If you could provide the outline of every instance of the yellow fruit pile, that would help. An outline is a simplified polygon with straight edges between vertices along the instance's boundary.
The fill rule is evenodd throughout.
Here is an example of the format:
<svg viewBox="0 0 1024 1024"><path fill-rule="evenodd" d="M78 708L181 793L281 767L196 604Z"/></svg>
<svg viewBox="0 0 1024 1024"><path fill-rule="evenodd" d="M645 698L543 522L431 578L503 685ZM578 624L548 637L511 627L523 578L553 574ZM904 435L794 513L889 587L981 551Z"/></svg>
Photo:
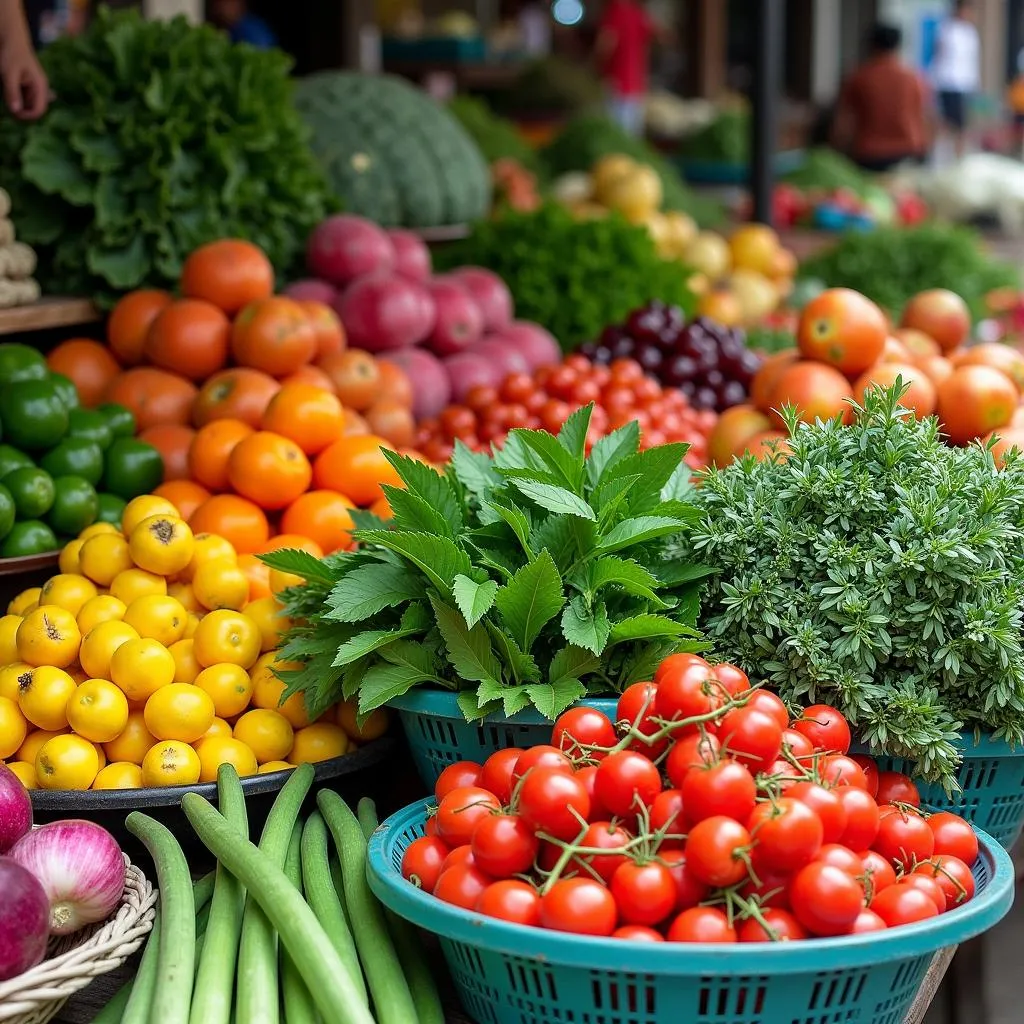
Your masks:
<svg viewBox="0 0 1024 1024"><path fill-rule="evenodd" d="M343 755L385 732L386 716L376 716L357 728L354 706L341 703L311 723L300 694L282 701L285 685L273 670L294 667L275 658L281 634L289 626L274 595L250 601L250 584L230 543L216 534L194 534L168 501L148 494L133 500L125 509L121 531L106 523L94 523L61 551L58 575L14 598L0 622L0 756L28 788L85 790L184 785L215 781L219 764L232 763L241 776L273 771Z"/></svg>

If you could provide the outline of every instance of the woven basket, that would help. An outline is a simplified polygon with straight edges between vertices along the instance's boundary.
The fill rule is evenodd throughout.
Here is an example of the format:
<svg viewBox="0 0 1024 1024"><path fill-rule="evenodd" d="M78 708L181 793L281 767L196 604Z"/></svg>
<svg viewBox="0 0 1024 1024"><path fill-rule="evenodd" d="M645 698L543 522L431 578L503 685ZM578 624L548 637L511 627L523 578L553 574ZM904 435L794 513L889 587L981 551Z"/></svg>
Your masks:
<svg viewBox="0 0 1024 1024"><path fill-rule="evenodd" d="M117 968L140 946L152 927L158 894L139 868L125 855L125 889L115 916L68 936L58 937L51 941L47 958L31 969L0 984L0 1022L7 1024L43 1024L55 1016L69 997L87 986L95 978Z"/></svg>

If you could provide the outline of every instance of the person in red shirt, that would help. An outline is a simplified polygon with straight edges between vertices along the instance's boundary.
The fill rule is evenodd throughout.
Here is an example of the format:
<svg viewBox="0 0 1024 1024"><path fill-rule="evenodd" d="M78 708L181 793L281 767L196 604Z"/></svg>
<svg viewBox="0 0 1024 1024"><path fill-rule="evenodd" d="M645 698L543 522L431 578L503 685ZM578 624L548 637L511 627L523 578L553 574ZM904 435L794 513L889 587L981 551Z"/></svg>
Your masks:
<svg viewBox="0 0 1024 1024"><path fill-rule="evenodd" d="M872 29L870 37L870 56L843 84L837 108L833 131L833 144L866 170L884 172L905 161L920 161L927 153L931 136L930 107L926 86L920 75L902 63L899 56L902 39L900 28L879 23Z"/></svg>
<svg viewBox="0 0 1024 1024"><path fill-rule="evenodd" d="M642 135L644 116L644 99L647 87L650 45L653 39L663 37L666 33L650 16L640 0L609 0L601 18L595 52L608 90L608 115L626 131L634 135Z"/></svg>

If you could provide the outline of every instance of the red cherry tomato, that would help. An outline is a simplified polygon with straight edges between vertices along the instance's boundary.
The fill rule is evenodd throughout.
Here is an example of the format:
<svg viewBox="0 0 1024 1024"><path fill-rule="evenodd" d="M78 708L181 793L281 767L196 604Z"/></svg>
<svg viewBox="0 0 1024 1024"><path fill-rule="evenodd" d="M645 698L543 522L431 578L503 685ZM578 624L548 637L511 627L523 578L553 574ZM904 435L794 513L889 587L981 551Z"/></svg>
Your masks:
<svg viewBox="0 0 1024 1024"><path fill-rule="evenodd" d="M437 881L433 893L436 898L467 910L475 909L477 902L484 891L493 881L476 866L465 864L457 864L443 871Z"/></svg>
<svg viewBox="0 0 1024 1024"><path fill-rule="evenodd" d="M867 790L850 786L842 786L834 790L846 813L846 826L840 839L843 844L854 850L861 850L869 848L877 836L880 818L877 805Z"/></svg>
<svg viewBox="0 0 1024 1024"><path fill-rule="evenodd" d="M574 839L581 831L590 813L590 799L585 786L572 774L564 772L561 768L534 768L526 774L519 789L518 814L530 828L563 840Z"/></svg>
<svg viewBox="0 0 1024 1024"><path fill-rule="evenodd" d="M577 855L576 860L588 866L591 871L595 872L606 882L610 881L618 867L627 862L626 856L620 852L630 843L632 836L621 825L607 821L592 822L579 844L584 848L606 851L608 853L590 853Z"/></svg>
<svg viewBox="0 0 1024 1024"><path fill-rule="evenodd" d="M762 907L774 907L780 909L789 909L789 903L788 886L792 875L787 872L772 872L757 866L757 883L752 879L745 883L740 890L740 895L746 899L757 898Z"/></svg>
<svg viewBox="0 0 1024 1024"><path fill-rule="evenodd" d="M426 836L433 837L437 837L437 823L436 814L432 814L427 819L425 826L424 832Z"/></svg>
<svg viewBox="0 0 1024 1024"><path fill-rule="evenodd" d="M635 813L642 807L649 807L661 789L661 778L657 767L644 755L634 751L624 750L609 755L600 762L595 778L595 791L600 803L614 815L622 817Z"/></svg>
<svg viewBox="0 0 1024 1024"><path fill-rule="evenodd" d="M653 683L659 687L665 677L676 674L695 665L703 666L704 670L709 672L711 667L707 661L698 655L690 653L679 653L670 655L660 663L654 674Z"/></svg>
<svg viewBox="0 0 1024 1024"><path fill-rule="evenodd" d="M947 908L947 902L944 889L937 879L915 871L903 877L899 884L916 888L933 900L940 914L945 912Z"/></svg>
<svg viewBox="0 0 1024 1024"><path fill-rule="evenodd" d="M933 899L915 887L905 882L897 882L876 895L870 908L890 927L918 922L938 916L939 910Z"/></svg>
<svg viewBox="0 0 1024 1024"><path fill-rule="evenodd" d="M718 762L720 753L720 743L714 734L697 732L693 734L676 738L673 742L665 763L666 773L676 788L681 787L683 780L691 769L707 767Z"/></svg>
<svg viewBox="0 0 1024 1024"><path fill-rule="evenodd" d="M748 875L748 867L745 858L751 846L751 835L743 825L731 818L719 815L704 819L694 826L689 833L685 849L687 868L697 880L714 887L725 887L739 883Z"/></svg>
<svg viewBox="0 0 1024 1024"><path fill-rule="evenodd" d="M610 813L601 804L596 795L595 786L597 765L588 765L575 771L574 776L586 789L591 802L591 810L590 815L591 819L612 817Z"/></svg>
<svg viewBox="0 0 1024 1024"><path fill-rule="evenodd" d="M754 858L759 870L762 866L779 871L793 871L807 864L819 854L823 840L823 827L820 819L810 807L798 801L783 797L772 803L758 804L748 818L747 827L754 842Z"/></svg>
<svg viewBox="0 0 1024 1024"><path fill-rule="evenodd" d="M724 752L744 763L759 765L773 762L780 753L783 729L772 715L755 707L744 706L729 711L719 720L717 734Z"/></svg>
<svg viewBox="0 0 1024 1024"><path fill-rule="evenodd" d="M871 796L877 799L879 780L879 771L876 762L870 756L857 754L849 755L864 771L867 783L866 789Z"/></svg>
<svg viewBox="0 0 1024 1024"><path fill-rule="evenodd" d="M665 720L678 721L698 718L706 716L722 707L730 696L723 685L713 674L711 667L700 659L663 675L657 686L655 704L656 714Z"/></svg>
<svg viewBox="0 0 1024 1024"><path fill-rule="evenodd" d="M581 705L567 710L556 721L553 729L551 743L572 758L582 754L590 754L594 748L609 748L615 745L617 738L612 722L599 710Z"/></svg>
<svg viewBox="0 0 1024 1024"><path fill-rule="evenodd" d="M468 844L476 826L482 819L500 811L501 807L496 797L491 793L479 787L460 787L451 790L440 802L437 810L438 836L451 847Z"/></svg>
<svg viewBox="0 0 1024 1024"><path fill-rule="evenodd" d="M468 787L479 787L483 770L480 765L469 761L461 761L449 765L442 771L435 785L435 797L440 802L450 792L454 789Z"/></svg>
<svg viewBox="0 0 1024 1024"><path fill-rule="evenodd" d="M730 696L734 697L749 690L750 685L748 676L738 667L729 663L721 663L713 667L714 676L719 681Z"/></svg>
<svg viewBox="0 0 1024 1024"><path fill-rule="evenodd" d="M815 859L820 862L830 864L843 870L855 878L860 878L864 872L863 860L852 849L842 844L834 843L823 845Z"/></svg>
<svg viewBox="0 0 1024 1024"><path fill-rule="evenodd" d="M799 782L787 789L787 797L798 800L808 805L821 819L824 831L824 843L839 842L847 826L847 815L844 805L835 791L811 782Z"/></svg>
<svg viewBox="0 0 1024 1024"><path fill-rule="evenodd" d="M784 732L788 732L789 714L785 704L778 696L768 690L758 689L752 692L747 702L743 707L749 709L755 709L769 715L778 723L780 729ZM719 670L727 666L716 666L716 677L720 678Z"/></svg>
<svg viewBox="0 0 1024 1024"><path fill-rule="evenodd" d="M522 880L505 879L489 884L480 895L474 909L479 913L508 922L530 926L538 926L540 922L540 897L535 888Z"/></svg>
<svg viewBox="0 0 1024 1024"><path fill-rule="evenodd" d="M517 815L495 814L482 819L473 831L470 844L476 865L494 878L502 879L526 872L532 867L539 848L539 841L526 821Z"/></svg>
<svg viewBox="0 0 1024 1024"><path fill-rule="evenodd" d="M845 871L830 864L816 861L800 869L792 879L789 892L791 906L794 914L803 926L814 935L823 936L839 935L848 931L863 907L864 891L860 883Z"/></svg>
<svg viewBox="0 0 1024 1024"><path fill-rule="evenodd" d="M883 919L879 915L869 908L865 908L860 913L854 922L850 929L850 934L865 934L884 930L888 927Z"/></svg>
<svg viewBox="0 0 1024 1024"><path fill-rule="evenodd" d="M798 759L811 758L815 751L814 747L810 739L802 733L787 727L783 732L782 738L783 750L788 752L791 757Z"/></svg>
<svg viewBox="0 0 1024 1024"><path fill-rule="evenodd" d="M683 851L678 849L669 849L659 853L659 858L671 873L676 887L676 910L680 911L694 907L701 903L708 895L708 886L693 876L692 872L688 869L685 855Z"/></svg>
<svg viewBox="0 0 1024 1024"><path fill-rule="evenodd" d="M617 926L618 909L611 893L605 886L593 879L578 877L558 880L541 898L540 918L542 927L554 930L592 936L610 936Z"/></svg>
<svg viewBox="0 0 1024 1024"><path fill-rule="evenodd" d="M682 793L677 789L667 789L657 795L650 808L649 823L651 831L663 832L663 836L659 849L668 849L682 846L685 839L686 823L683 807Z"/></svg>
<svg viewBox="0 0 1024 1024"><path fill-rule="evenodd" d="M884 856L896 867L903 867L909 870L913 865L930 858L934 854L935 838L926 820L915 813L897 810L893 813L886 814L880 819L879 831L872 847Z"/></svg>
<svg viewBox="0 0 1024 1024"><path fill-rule="evenodd" d="M771 942L800 940L808 938L808 932L792 913L784 909L766 908L761 911L761 921L751 918L743 922L739 929L738 936L740 942Z"/></svg>
<svg viewBox="0 0 1024 1024"><path fill-rule="evenodd" d="M719 943L734 943L738 941L737 933L724 912L714 907L696 907L682 911L674 920L667 931L667 939L671 942Z"/></svg>
<svg viewBox="0 0 1024 1024"><path fill-rule="evenodd" d="M651 736L660 731L662 726L655 722L655 703L657 687L653 682L638 682L627 687L620 696L616 708L616 723L620 729L633 727L643 735ZM665 738L657 742L649 744L636 739L630 744L631 748L655 758L664 750L669 740Z"/></svg>
<svg viewBox="0 0 1024 1024"><path fill-rule="evenodd" d="M869 786L866 774L861 766L849 756L840 754L826 755L819 763L818 770L823 783L829 788L846 787L855 787L867 791Z"/></svg>
<svg viewBox="0 0 1024 1024"><path fill-rule="evenodd" d="M618 928L612 933L612 938L629 941L661 943L665 941L663 936L652 928L638 925L626 925Z"/></svg>
<svg viewBox="0 0 1024 1024"><path fill-rule="evenodd" d="M947 904L947 908L951 909L971 899L975 895L976 884L969 866L957 857L939 854L916 866L915 872L935 879L943 889Z"/></svg>
<svg viewBox="0 0 1024 1024"><path fill-rule="evenodd" d="M480 782L481 787L494 793L502 805L507 805L510 801L514 784L513 773L519 757L523 752L520 748L508 748L497 751L488 757L483 765Z"/></svg>
<svg viewBox="0 0 1024 1024"><path fill-rule="evenodd" d="M921 804L920 794L914 782L907 776L901 773L885 771L879 773L879 780L876 800L879 805L902 803L917 807Z"/></svg>
<svg viewBox="0 0 1024 1024"><path fill-rule="evenodd" d="M423 836L413 841L406 849L403 855L401 870L403 878L417 885L426 892L432 893L442 870L443 863L450 852L449 847L437 837Z"/></svg>
<svg viewBox="0 0 1024 1024"><path fill-rule="evenodd" d="M756 804L757 792L755 781L749 770L737 761L725 760L709 767L691 770L683 779L681 787L684 806L688 820L695 823L711 817L723 815L745 823Z"/></svg>
<svg viewBox="0 0 1024 1024"><path fill-rule="evenodd" d="M514 782L518 782L532 769L541 767L558 769L564 772L571 773L573 769L572 760L563 752L552 745L539 745L526 750L518 757L512 774Z"/></svg>
<svg viewBox="0 0 1024 1024"><path fill-rule="evenodd" d="M676 888L674 880L668 868L654 860L644 864L627 861L618 867L611 879L610 890L618 906L621 919L627 923L651 926L658 924L674 912L676 901Z"/></svg>
<svg viewBox="0 0 1024 1024"><path fill-rule="evenodd" d="M894 868L881 854L874 850L867 850L859 853L864 869L865 889L870 898L889 886L896 883L896 874Z"/></svg>
<svg viewBox="0 0 1024 1024"><path fill-rule="evenodd" d="M979 845L977 836L971 827L963 818L948 812L938 812L927 818L927 823L934 836L934 854L954 856L969 866L973 865L979 854Z"/></svg>
<svg viewBox="0 0 1024 1024"><path fill-rule="evenodd" d="M817 750L844 754L848 753L852 738L849 726L844 716L836 709L827 705L813 705L805 710L800 718L793 723L792 728L804 734L812 743Z"/></svg>

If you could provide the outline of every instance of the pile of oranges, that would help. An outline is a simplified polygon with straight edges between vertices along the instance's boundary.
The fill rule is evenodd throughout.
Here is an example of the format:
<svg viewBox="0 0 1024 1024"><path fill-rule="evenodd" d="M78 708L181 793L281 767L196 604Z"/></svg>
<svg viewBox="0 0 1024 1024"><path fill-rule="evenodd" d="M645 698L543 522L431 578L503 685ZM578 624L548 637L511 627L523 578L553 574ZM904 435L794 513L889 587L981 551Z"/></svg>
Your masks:
<svg viewBox="0 0 1024 1024"><path fill-rule="evenodd" d="M230 541L213 533L194 532L167 499L147 494L128 503L120 531L106 523L93 524L61 551L58 575L14 598L0 622L0 756L29 788L86 790L188 785L215 780L219 764L232 763L241 775L276 771L345 754L387 729L386 717L378 716L357 727L354 706L341 703L311 723L300 694L283 699L285 685L275 672L292 666L274 653L288 624L274 595L295 578L270 570L266 578L247 572Z"/></svg>

